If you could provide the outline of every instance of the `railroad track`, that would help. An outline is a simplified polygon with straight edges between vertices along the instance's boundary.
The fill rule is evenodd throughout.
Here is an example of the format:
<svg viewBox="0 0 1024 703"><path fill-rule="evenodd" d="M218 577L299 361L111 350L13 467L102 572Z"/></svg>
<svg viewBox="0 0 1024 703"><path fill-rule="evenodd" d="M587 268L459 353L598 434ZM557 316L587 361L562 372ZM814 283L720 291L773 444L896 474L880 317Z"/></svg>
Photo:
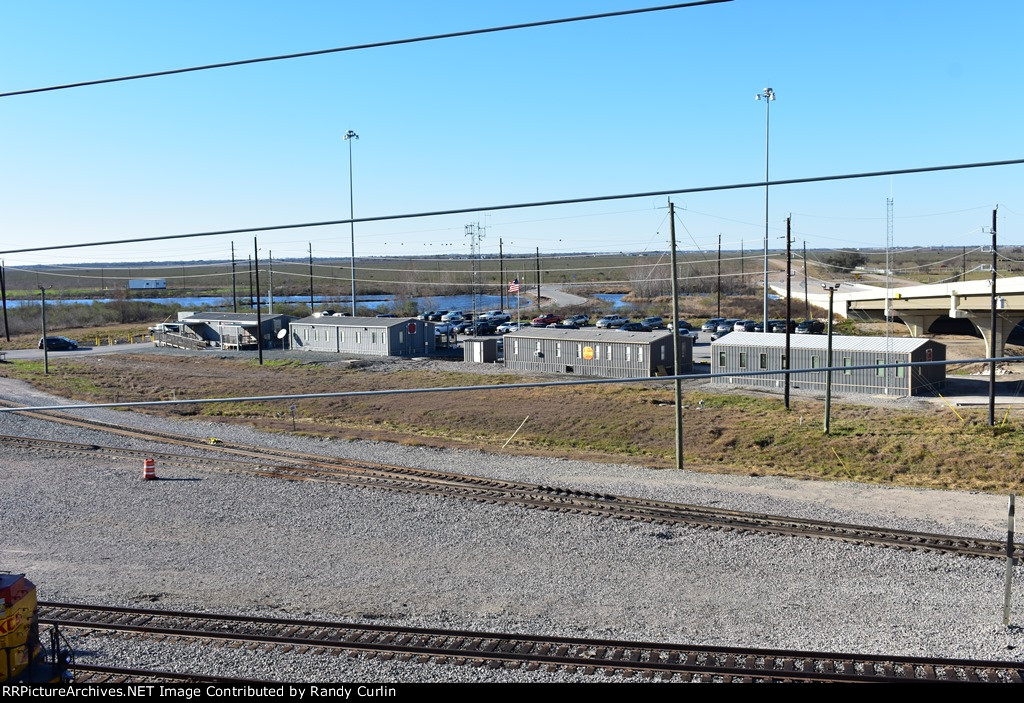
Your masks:
<svg viewBox="0 0 1024 703"><path fill-rule="evenodd" d="M284 619L40 602L39 617L41 625L57 625L67 635L69 630L86 630L93 633L130 634L158 639L248 643L249 648L290 648L311 656L338 650L386 659L514 669L557 671L685 681L932 682L1024 682L1024 663L719 647L597 639L571 638Z"/></svg>
<svg viewBox="0 0 1024 703"><path fill-rule="evenodd" d="M689 527L825 539L863 545L995 559L1005 558L1006 545L1003 541L899 530L740 511L589 492L452 473L333 458L302 452L263 448L161 432L122 427L58 413L32 411L23 413L40 419L150 441L162 442L202 451L201 457L18 437L0 436L0 446L83 456L103 455L137 461L153 457L166 464L207 471L214 470L253 474L282 479L339 483L355 487L444 496L493 504L508 504L531 508L632 520L668 526ZM1024 557L1024 544L1014 544L1014 558Z"/></svg>
<svg viewBox="0 0 1024 703"><path fill-rule="evenodd" d="M78 685L89 684L149 684L173 682L178 683L205 683L209 684L263 686L274 682L262 680L214 676L195 673L184 673L95 665L75 664L69 667L73 682Z"/></svg>

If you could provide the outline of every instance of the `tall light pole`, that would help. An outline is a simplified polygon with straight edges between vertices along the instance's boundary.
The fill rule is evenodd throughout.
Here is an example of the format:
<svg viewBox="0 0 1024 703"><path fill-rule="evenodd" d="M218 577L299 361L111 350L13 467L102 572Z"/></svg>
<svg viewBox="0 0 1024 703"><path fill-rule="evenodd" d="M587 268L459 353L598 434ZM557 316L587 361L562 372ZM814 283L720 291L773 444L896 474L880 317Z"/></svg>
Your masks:
<svg viewBox="0 0 1024 703"><path fill-rule="evenodd" d="M356 316L356 277L355 260L354 237L354 221L350 221L350 226L351 248L351 313L353 317ZM353 130L349 130L343 135L343 139L349 143L349 163L350 197L350 220L354 220L353 174L352 145L352 140L360 137Z"/></svg>
<svg viewBox="0 0 1024 703"><path fill-rule="evenodd" d="M833 307L834 293L841 284L836 282L835 284L822 284L822 288L829 292L829 302L828 321L827 340L826 379L825 402L824 435L830 434L830 425L832 366L833 330Z"/></svg>
<svg viewBox="0 0 1024 703"><path fill-rule="evenodd" d="M772 88L768 87L756 95L755 100L765 100L766 111L765 164L765 232L764 239L763 314L763 332L768 333L768 277L769 219L769 167L770 103L776 99Z"/></svg>

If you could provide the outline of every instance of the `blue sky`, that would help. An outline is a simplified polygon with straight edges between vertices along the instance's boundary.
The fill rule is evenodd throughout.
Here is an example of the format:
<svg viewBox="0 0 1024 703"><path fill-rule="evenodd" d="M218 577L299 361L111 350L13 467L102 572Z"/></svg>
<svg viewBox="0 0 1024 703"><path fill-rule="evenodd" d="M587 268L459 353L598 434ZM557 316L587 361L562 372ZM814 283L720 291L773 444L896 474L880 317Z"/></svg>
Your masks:
<svg viewBox="0 0 1024 703"><path fill-rule="evenodd" d="M1023 158L1020 27L1024 24L1024 4L1011 0L840 3L805 0L737 0L726 4L324 56L0 99L0 249L339 219L349 216L348 145L340 136L353 128L355 213L361 217L758 181L764 177L765 108L753 95L770 85L779 97L771 106L771 176L778 179ZM118 2L99 0L0 4L0 91L422 35L645 6L606 0L524 0L516 3L379 0L375 3L234 1ZM992 208L998 204L1001 241L1020 242L1024 220L1024 166L772 188L769 215L773 248L782 247L785 215L793 213L795 238L814 249L885 245L887 197L894 197L896 246L986 244ZM483 251L496 253L500 237L507 253L667 249L665 197L356 225L356 255L406 256L469 252L463 226L474 221L486 226ZM760 248L764 232L764 189L677 196L680 247L713 249L720 233L725 248ZM225 258L233 239L242 258L251 250L252 236L222 237L2 256L9 264ZM260 247L278 257L304 256L311 242L315 256L349 256L349 229L341 226L260 234Z"/></svg>

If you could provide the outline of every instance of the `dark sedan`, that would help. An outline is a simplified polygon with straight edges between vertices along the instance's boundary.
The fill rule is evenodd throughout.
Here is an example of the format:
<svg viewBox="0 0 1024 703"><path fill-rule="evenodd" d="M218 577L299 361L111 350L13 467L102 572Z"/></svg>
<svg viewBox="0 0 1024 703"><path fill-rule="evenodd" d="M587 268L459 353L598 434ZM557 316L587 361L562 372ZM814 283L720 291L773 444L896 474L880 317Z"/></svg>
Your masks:
<svg viewBox="0 0 1024 703"><path fill-rule="evenodd" d="M825 330L825 324L817 320L807 320L800 323L796 328L795 333L800 334L823 334Z"/></svg>
<svg viewBox="0 0 1024 703"><path fill-rule="evenodd" d="M59 351L74 350L78 348L78 341L61 336L55 337L45 337L45 348L49 351ZM38 345L39 350L44 348L44 339L40 338Z"/></svg>

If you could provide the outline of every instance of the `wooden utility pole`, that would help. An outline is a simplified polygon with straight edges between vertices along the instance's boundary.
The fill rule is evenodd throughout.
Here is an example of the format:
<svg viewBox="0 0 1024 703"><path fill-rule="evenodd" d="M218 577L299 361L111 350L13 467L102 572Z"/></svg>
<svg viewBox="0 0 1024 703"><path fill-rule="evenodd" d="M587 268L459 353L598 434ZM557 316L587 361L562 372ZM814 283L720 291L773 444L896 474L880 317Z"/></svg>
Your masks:
<svg viewBox="0 0 1024 703"><path fill-rule="evenodd" d="M45 287L40 286L41 302L42 342L43 340L44 362L44 375L48 374L48 355L47 332L46 307Z"/></svg>
<svg viewBox="0 0 1024 703"><path fill-rule="evenodd" d="M258 357L259 365L263 365L262 327L261 305L257 301L256 307L257 323L256 335L258 351ZM258 247L257 238L254 237L254 252L253 256L255 261L255 280L257 295L259 295L258 253Z"/></svg>
<svg viewBox="0 0 1024 703"><path fill-rule="evenodd" d="M720 318L721 316L721 233L718 237L717 266L716 293L717 303L717 309L716 316Z"/></svg>
<svg viewBox="0 0 1024 703"><path fill-rule="evenodd" d="M537 284L537 304L538 312L541 308L541 274L539 256L539 247L536 247L535 261Z"/></svg>
<svg viewBox="0 0 1024 703"><path fill-rule="evenodd" d="M787 371L790 367L791 349L790 331L791 309L791 283L792 273L791 268L792 264L791 247L791 216L788 216L786 222L786 306L785 333L785 349L782 361L782 368ZM787 373L784 376L784 405L786 409L790 410L790 394L791 374Z"/></svg>
<svg viewBox="0 0 1024 703"><path fill-rule="evenodd" d="M499 237L499 279L500 287L499 285L500 301L499 308L504 312L505 302L505 287L506 285L503 264L503 240Z"/></svg>
<svg viewBox="0 0 1024 703"><path fill-rule="evenodd" d="M10 334L8 320L5 273L5 266L2 260L0 262L0 299L2 297L3 315L6 341L10 341Z"/></svg>
<svg viewBox="0 0 1024 703"><path fill-rule="evenodd" d="M231 278L232 296L233 312L238 313L236 282L236 269L235 250L233 240L231 246Z"/></svg>
<svg viewBox="0 0 1024 703"><path fill-rule="evenodd" d="M803 243L803 258L804 278L805 300L805 320L810 319L809 314L809 301L808 278L806 247L806 240Z"/></svg>
<svg viewBox="0 0 1024 703"><path fill-rule="evenodd" d="M683 428L681 380L679 376L681 372L680 334L679 323L677 259L674 210L674 204L669 200L669 213L671 242L672 298L673 364L675 406L675 433L676 455L676 469L683 470Z"/></svg>
<svg viewBox="0 0 1024 703"><path fill-rule="evenodd" d="M992 213L992 223L991 230L992 240L991 289L990 312L990 346L989 379L989 404L988 423L991 428L995 426L995 386L996 364L995 360L997 351L997 293L996 289L997 269L997 212L995 208Z"/></svg>
<svg viewBox="0 0 1024 703"><path fill-rule="evenodd" d="M309 244L309 289L310 311L311 316L315 312L314 293L313 268L313 262L311 242Z"/></svg>

